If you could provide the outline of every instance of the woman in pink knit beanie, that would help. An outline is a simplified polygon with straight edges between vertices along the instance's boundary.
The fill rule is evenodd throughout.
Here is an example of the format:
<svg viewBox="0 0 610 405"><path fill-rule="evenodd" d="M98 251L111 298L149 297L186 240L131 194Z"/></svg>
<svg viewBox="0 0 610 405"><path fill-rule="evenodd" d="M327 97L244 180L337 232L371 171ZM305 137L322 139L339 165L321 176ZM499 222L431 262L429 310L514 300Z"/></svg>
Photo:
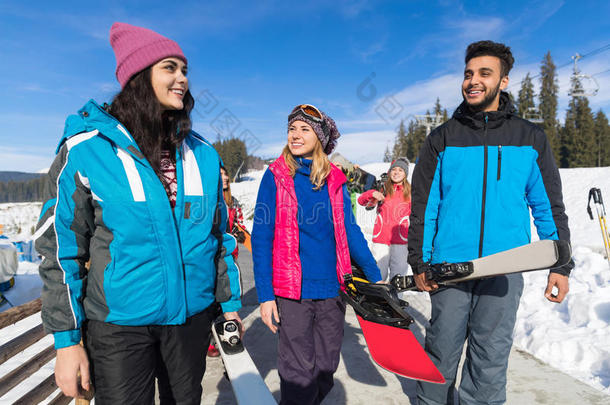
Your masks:
<svg viewBox="0 0 610 405"><path fill-rule="evenodd" d="M177 43L151 30L117 22L110 29L110 41L116 56L116 76L122 88L110 104L101 106L92 100L67 120L56 158L49 171L47 193L38 226L36 247L45 257L39 269L44 283L42 316L45 329L53 334L57 351L55 371L57 385L67 396L78 397L95 386L95 404L153 404L157 377L161 404L199 404L212 323L222 311L226 319L239 319L241 289L239 271L231 255L237 246L235 240L226 230L226 209L223 199L219 156L210 143L191 130L190 113L194 105L187 77L187 60Z"/></svg>

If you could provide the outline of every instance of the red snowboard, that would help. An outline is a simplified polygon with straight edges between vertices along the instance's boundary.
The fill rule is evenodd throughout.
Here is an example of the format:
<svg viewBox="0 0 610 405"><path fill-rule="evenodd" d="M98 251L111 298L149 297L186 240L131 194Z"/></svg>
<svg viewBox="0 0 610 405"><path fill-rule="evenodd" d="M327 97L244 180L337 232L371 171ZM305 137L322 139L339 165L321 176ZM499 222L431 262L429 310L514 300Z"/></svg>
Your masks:
<svg viewBox="0 0 610 405"><path fill-rule="evenodd" d="M368 321L356 315L364 336L371 356L378 365L389 371L408 378L441 384L445 383L445 379L432 362L410 330L381 324Z"/></svg>

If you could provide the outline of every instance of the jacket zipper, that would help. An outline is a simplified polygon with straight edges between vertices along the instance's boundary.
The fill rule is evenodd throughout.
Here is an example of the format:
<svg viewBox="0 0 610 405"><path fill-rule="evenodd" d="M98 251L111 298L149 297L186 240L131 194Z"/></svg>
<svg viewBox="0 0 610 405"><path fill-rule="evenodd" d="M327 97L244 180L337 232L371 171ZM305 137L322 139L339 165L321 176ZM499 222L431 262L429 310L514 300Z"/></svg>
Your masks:
<svg viewBox="0 0 610 405"><path fill-rule="evenodd" d="M482 199L481 219L480 230L479 255L479 257L482 257L483 250L484 230L485 214L486 196L487 176L488 156L487 131L488 115L485 115L484 134L483 140L484 152L484 167L483 176Z"/></svg>
<svg viewBox="0 0 610 405"><path fill-rule="evenodd" d="M499 181L501 178L501 169L502 151L502 145L499 145L498 148L498 156L497 175L497 180Z"/></svg>

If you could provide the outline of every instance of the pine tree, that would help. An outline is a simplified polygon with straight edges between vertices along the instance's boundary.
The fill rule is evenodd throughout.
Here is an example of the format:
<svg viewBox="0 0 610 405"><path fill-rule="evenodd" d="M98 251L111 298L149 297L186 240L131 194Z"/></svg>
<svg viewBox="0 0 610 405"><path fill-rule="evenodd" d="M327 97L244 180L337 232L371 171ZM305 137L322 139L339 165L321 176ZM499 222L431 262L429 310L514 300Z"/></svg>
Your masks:
<svg viewBox="0 0 610 405"><path fill-rule="evenodd" d="M389 148L389 144L388 146L387 144L384 153L383 162L391 162L392 160L392 154Z"/></svg>
<svg viewBox="0 0 610 405"><path fill-rule="evenodd" d="M27 202L42 201L43 195L43 189L46 182L45 179L45 175L34 179L23 181L16 181L0 182L0 202Z"/></svg>
<svg viewBox="0 0 610 405"><path fill-rule="evenodd" d="M568 166L566 167L589 167L596 166L596 160L595 125L593 115L587 97L581 97L573 96L570 102L566 115L566 121L564 127L564 134L565 138L563 144L564 159ZM572 82L573 87L580 90L582 87L578 79L573 77Z"/></svg>
<svg viewBox="0 0 610 405"><path fill-rule="evenodd" d="M408 135L409 141L409 150L406 155L409 160L416 163L421 146L425 140L426 134L426 128L422 126L418 126L415 121L411 121L409 127ZM425 114L429 115L428 110Z"/></svg>
<svg viewBox="0 0 610 405"><path fill-rule="evenodd" d="M551 145L556 161L560 163L561 157L560 155L561 143L559 128L559 124L557 120L558 92L559 87L556 72L556 68L549 51L544 57L541 64L541 86L539 98L539 109L543 122L542 127Z"/></svg>
<svg viewBox="0 0 610 405"><path fill-rule="evenodd" d="M559 152L560 157L558 161L558 166L562 168L569 168L573 162L574 159L572 155L573 148L573 144L575 141L576 134L575 113L576 108L575 104L576 100L572 98L566 112L565 121L563 126L561 129Z"/></svg>
<svg viewBox="0 0 610 405"><path fill-rule="evenodd" d="M434 114L436 115L440 115L442 117L442 121L443 123L447 121L448 119L448 113L446 109L442 108L441 104L440 103L440 99L437 97L435 104L434 110Z"/></svg>
<svg viewBox="0 0 610 405"><path fill-rule="evenodd" d="M408 148L408 139L407 132L405 128L404 122L405 121L401 120L398 130L394 146L392 152L390 161L400 156L405 156L407 152Z"/></svg>
<svg viewBox="0 0 610 405"><path fill-rule="evenodd" d="M222 159L224 165L228 172L229 176L234 177L237 173L238 169L244 170L248 157L245 143L241 139L235 138L231 138L221 141L220 136L213 145Z"/></svg>
<svg viewBox="0 0 610 405"><path fill-rule="evenodd" d="M610 166L610 127L608 119L601 109L596 113L595 120L595 137L597 158L596 163L598 167Z"/></svg>
<svg viewBox="0 0 610 405"><path fill-rule="evenodd" d="M535 108L534 97L535 97L533 85L529 72L528 72L524 78L521 83L521 88L518 94L518 115L525 119L527 115L530 110Z"/></svg>
<svg viewBox="0 0 610 405"><path fill-rule="evenodd" d="M437 97L435 102L434 111L434 115L442 115L442 106L441 106L439 97Z"/></svg>
<svg viewBox="0 0 610 405"><path fill-rule="evenodd" d="M417 128L415 121L411 120L409 123L407 133L407 140L406 147L404 152L401 156L407 157L410 161L414 161L417 151L414 146L414 135Z"/></svg>

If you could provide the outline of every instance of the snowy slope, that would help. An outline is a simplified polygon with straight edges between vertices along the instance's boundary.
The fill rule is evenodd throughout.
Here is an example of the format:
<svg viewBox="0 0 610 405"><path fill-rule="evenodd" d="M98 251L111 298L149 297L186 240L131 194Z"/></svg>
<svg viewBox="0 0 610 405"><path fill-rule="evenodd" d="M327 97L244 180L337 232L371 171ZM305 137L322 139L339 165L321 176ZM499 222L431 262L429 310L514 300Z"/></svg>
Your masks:
<svg viewBox="0 0 610 405"><path fill-rule="evenodd" d="M600 187L610 207L610 167L581 169L561 169L565 203L570 225L576 266L570 279L570 292L565 301L559 305L548 302L543 296L547 272L542 271L524 274L525 286L519 310L515 332L515 345L529 352L543 361L585 382L610 395L610 269L608 261L602 256L603 243L597 219L591 222L586 212L588 190L592 187ZM5 224L5 232L15 241L29 238L39 213L40 204L0 204L0 224ZM249 172L243 182L232 185L232 194L241 202L247 228L252 228L252 219L258 187L264 171ZM36 295L40 287L36 274L37 265L21 261L16 285L10 295L27 297L24 302ZM366 211L359 206L357 219L369 241L375 218L375 211ZM364 169L378 176L388 169L389 163L375 163L362 166ZM0 376L7 370L0 366ZM531 233L536 240L535 227ZM7 340L3 335L0 344ZM28 326L23 326L20 331L25 331ZM18 330L10 333L22 333ZM0 398L1 402L7 398Z"/></svg>

